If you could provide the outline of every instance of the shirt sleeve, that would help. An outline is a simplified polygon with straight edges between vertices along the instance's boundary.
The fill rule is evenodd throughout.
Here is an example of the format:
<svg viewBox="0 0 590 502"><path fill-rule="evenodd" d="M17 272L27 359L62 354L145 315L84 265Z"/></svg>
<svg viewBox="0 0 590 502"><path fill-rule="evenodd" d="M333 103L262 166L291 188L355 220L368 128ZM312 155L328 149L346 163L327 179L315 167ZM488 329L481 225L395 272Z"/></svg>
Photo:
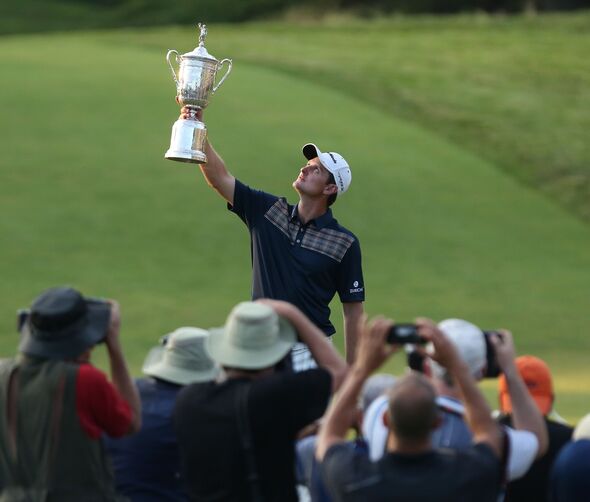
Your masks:
<svg viewBox="0 0 590 502"><path fill-rule="evenodd" d="M349 490L351 486L357 486L357 481L361 481L368 486L375 477L370 475L371 463L366 453L353 448L349 442L342 442L333 445L328 449L323 459L319 464L319 470L322 481L334 499L335 500L342 500L343 493Z"/></svg>
<svg viewBox="0 0 590 502"><path fill-rule="evenodd" d="M337 281L337 287L340 301L344 303L349 302L361 302L365 300L365 293L360 245L358 239L355 239L345 254L339 266Z"/></svg>
<svg viewBox="0 0 590 502"><path fill-rule="evenodd" d="M281 415L292 431L296 433L304 427L312 423L323 415L326 409L331 394L332 376L327 370L319 368L297 373L285 372L273 382L276 392L272 393L277 396L276 405L282 407Z"/></svg>
<svg viewBox="0 0 590 502"><path fill-rule="evenodd" d="M260 218L262 218L266 212L278 199L278 197L265 192L253 189L236 179L234 193L234 205L227 204L228 210L236 214L250 229L256 226Z"/></svg>
<svg viewBox="0 0 590 502"><path fill-rule="evenodd" d="M505 430L508 435L509 443L509 454L507 466L507 477L510 482L523 476L529 469L533 463L538 452L539 446L537 438L532 432L524 430L516 430L510 427L505 427Z"/></svg>
<svg viewBox="0 0 590 502"><path fill-rule="evenodd" d="M470 486L474 493L482 493L481 500L491 500L484 495L487 494L495 494L494 499L496 499L502 483L503 476L501 472L501 462L488 444L484 443L477 443L472 446L464 450L451 450L456 453L459 464L457 465L458 483L466 488ZM446 450L440 449L441 452Z"/></svg>
<svg viewBox="0 0 590 502"><path fill-rule="evenodd" d="M129 432L132 421L132 412L128 403L123 399L115 388L108 380L105 374L89 364L82 364L79 369L76 384L76 411L82 427L89 437L96 440L103 432L113 437L121 437Z"/></svg>

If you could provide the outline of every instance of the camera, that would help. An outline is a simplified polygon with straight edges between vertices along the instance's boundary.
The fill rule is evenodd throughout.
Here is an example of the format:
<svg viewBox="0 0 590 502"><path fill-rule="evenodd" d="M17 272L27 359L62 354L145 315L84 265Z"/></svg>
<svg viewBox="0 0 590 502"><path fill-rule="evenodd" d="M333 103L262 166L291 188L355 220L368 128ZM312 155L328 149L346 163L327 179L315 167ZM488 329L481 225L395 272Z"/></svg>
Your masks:
<svg viewBox="0 0 590 502"><path fill-rule="evenodd" d="M415 324L407 323L399 323L392 326L387 336L386 342L389 344L423 344L427 343L427 340L419 335L417 326Z"/></svg>
<svg viewBox="0 0 590 502"><path fill-rule="evenodd" d="M493 331L483 331L486 348L486 361L487 365L485 375L484 373L484 378L496 378L500 375L501 371L500 366L499 366L494 348L490 340L491 335L495 335L499 337L499 338L502 343L503 338L501 333L497 331L491 330Z"/></svg>
<svg viewBox="0 0 590 502"><path fill-rule="evenodd" d="M415 350L411 350L406 352L407 366L411 369L418 372L423 373L425 372L424 367L425 356L419 352Z"/></svg>

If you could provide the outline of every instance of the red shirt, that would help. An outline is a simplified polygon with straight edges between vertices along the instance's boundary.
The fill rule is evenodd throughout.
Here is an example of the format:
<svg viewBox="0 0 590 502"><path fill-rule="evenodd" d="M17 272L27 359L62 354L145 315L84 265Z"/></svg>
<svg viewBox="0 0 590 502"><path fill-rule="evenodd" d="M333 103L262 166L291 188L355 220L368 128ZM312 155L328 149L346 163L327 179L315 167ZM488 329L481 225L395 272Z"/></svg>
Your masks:
<svg viewBox="0 0 590 502"><path fill-rule="evenodd" d="M98 439L103 432L112 437L121 437L129 432L132 421L132 412L130 406L121 396L114 386L110 383L105 374L88 363L79 366L76 383L76 409L82 428L91 439Z"/></svg>

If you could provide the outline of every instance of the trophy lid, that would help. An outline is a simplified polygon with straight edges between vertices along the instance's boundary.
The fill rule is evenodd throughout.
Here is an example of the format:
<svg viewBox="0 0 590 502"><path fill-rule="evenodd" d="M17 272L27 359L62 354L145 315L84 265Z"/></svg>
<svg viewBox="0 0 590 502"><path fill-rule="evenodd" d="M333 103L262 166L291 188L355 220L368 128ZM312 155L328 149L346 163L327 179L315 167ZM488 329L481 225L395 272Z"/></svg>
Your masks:
<svg viewBox="0 0 590 502"><path fill-rule="evenodd" d="M183 54L181 58L190 58L197 59L214 61L218 61L215 57L208 53L208 52L204 45L204 41L207 34L207 29L205 24L199 23L197 27L198 27L200 31L199 40L199 44L193 51Z"/></svg>

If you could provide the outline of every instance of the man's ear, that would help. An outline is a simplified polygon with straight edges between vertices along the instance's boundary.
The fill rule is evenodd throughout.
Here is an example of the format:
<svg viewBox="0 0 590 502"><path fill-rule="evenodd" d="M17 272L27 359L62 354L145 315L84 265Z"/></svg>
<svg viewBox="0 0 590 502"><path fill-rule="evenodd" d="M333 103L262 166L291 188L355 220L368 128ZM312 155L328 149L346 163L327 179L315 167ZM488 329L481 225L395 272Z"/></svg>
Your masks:
<svg viewBox="0 0 590 502"><path fill-rule="evenodd" d="M336 194L338 192L338 188L336 184L332 183L326 185L323 191L323 194L328 195Z"/></svg>
<svg viewBox="0 0 590 502"><path fill-rule="evenodd" d="M390 419L388 411L385 411L382 416L382 419L383 425L389 429L390 423Z"/></svg>

